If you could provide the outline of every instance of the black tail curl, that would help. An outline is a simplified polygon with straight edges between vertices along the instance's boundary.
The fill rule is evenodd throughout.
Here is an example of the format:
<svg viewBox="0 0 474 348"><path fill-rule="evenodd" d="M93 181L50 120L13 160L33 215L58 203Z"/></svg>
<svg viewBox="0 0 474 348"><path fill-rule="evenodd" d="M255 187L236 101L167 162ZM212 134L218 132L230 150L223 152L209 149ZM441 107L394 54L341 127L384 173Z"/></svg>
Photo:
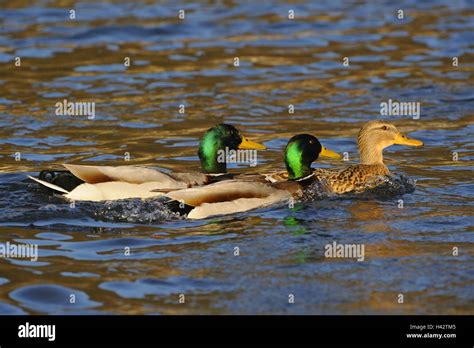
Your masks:
<svg viewBox="0 0 474 348"><path fill-rule="evenodd" d="M84 182L84 181L76 177L70 172L66 170L44 170L39 173L38 179L42 180L60 187L68 191L71 191L78 186Z"/></svg>

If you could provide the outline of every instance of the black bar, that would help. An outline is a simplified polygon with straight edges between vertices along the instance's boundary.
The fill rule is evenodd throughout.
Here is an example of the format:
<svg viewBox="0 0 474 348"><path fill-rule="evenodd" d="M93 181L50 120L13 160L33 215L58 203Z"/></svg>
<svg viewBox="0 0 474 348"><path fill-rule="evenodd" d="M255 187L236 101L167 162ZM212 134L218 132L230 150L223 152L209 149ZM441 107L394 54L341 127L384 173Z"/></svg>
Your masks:
<svg viewBox="0 0 474 348"><path fill-rule="evenodd" d="M122 344L136 346L147 343L190 344L244 344L248 343L265 344L279 344L291 345L309 343L341 344L346 345L413 346L474 347L474 316L1 316L0 321L0 344L2 348L20 345L63 345ZM27 323L36 325L55 324L55 341L50 341L46 338L18 338L19 326ZM408 338L406 334L456 334L456 338Z"/></svg>

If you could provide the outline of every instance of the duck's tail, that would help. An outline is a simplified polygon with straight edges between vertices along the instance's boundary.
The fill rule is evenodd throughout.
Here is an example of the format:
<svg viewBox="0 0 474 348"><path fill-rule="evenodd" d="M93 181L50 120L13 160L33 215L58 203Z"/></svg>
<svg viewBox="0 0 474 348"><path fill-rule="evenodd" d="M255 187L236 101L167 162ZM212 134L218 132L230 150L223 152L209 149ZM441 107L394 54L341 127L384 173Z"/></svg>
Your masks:
<svg viewBox="0 0 474 348"><path fill-rule="evenodd" d="M28 177L38 183L55 191L56 191L67 194L70 192L54 184L48 182L28 175Z"/></svg>
<svg viewBox="0 0 474 348"><path fill-rule="evenodd" d="M38 178L36 178L29 176L29 178L35 181L43 186L53 190L54 191L64 193L69 193L84 182L84 181L78 178L73 174L69 171L63 170L44 170L39 173Z"/></svg>

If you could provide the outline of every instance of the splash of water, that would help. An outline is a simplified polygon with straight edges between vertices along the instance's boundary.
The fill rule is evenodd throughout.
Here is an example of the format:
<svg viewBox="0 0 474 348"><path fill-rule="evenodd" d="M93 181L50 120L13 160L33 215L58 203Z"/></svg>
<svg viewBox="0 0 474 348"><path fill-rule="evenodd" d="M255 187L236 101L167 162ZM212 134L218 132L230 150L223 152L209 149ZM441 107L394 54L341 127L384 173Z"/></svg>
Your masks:
<svg viewBox="0 0 474 348"><path fill-rule="evenodd" d="M94 216L99 219L104 220L119 222L139 223L148 224L165 220L177 219L181 219L185 218L172 211L165 205L165 200L161 197L142 200L143 199L128 199L104 202L99 204L94 212Z"/></svg>
<svg viewBox="0 0 474 348"><path fill-rule="evenodd" d="M368 188L368 190L363 192L363 193L377 197L384 197L388 198L395 197L408 193L415 192L416 184L414 180L404 175L396 176L390 175L392 176L382 176L378 178L378 183L375 187L373 186Z"/></svg>

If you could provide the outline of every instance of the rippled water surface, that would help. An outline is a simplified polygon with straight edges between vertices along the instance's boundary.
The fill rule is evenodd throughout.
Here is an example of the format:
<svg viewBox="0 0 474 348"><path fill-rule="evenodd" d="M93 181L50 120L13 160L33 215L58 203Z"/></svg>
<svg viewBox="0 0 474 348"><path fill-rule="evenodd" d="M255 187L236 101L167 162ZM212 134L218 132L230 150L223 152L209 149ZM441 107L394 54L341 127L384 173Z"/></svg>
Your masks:
<svg viewBox="0 0 474 348"><path fill-rule="evenodd" d="M473 154L474 10L470 1L390 2L327 1L323 3L296 1L257 2L249 1L157 2L149 0L135 1L14 0L0 2L0 242L39 244L39 260L0 259L0 314L35 313L200 314L354 314L377 313L474 314ZM132 200L103 204L77 202L73 208L59 196L49 196L25 177L46 168L58 168L61 163L118 165L135 164L177 171L199 170L196 148L203 131L222 120L235 125L254 140L263 142L270 150L259 153L257 170L283 169L282 151L289 137L300 132L311 132L332 150L349 153L349 162L317 160L316 166L327 167L357 163L355 136L363 123L380 117L380 103L388 99L421 102L421 117L416 120L409 116L388 116L401 130L426 143L423 148L392 147L384 152L391 171L417 181L416 191L402 195L352 196L267 208L230 216L194 221L173 218L163 212L161 202ZM324 258L324 245L335 242L365 244L365 260ZM96 118L55 115L55 103L63 100L96 102ZM233 172L249 170L245 165L233 165ZM76 9L76 19L69 19L69 9ZM178 19L178 10L185 9L185 20ZM404 19L397 19L397 9L404 9ZM295 20L288 19L288 10L295 10ZM343 67L343 57L349 57L350 66ZM131 58L130 68L123 65L125 57ZM185 294L185 304L179 304L179 294ZM294 114L287 113L290 103L296 108ZM405 297L403 305L397 302L400 293ZM15 57L21 57L21 66L15 66ZM234 66L234 58L238 56L241 66ZM459 66L453 66L453 56L458 58ZM237 246L241 256L233 256ZM128 152L131 162L123 161Z"/></svg>

